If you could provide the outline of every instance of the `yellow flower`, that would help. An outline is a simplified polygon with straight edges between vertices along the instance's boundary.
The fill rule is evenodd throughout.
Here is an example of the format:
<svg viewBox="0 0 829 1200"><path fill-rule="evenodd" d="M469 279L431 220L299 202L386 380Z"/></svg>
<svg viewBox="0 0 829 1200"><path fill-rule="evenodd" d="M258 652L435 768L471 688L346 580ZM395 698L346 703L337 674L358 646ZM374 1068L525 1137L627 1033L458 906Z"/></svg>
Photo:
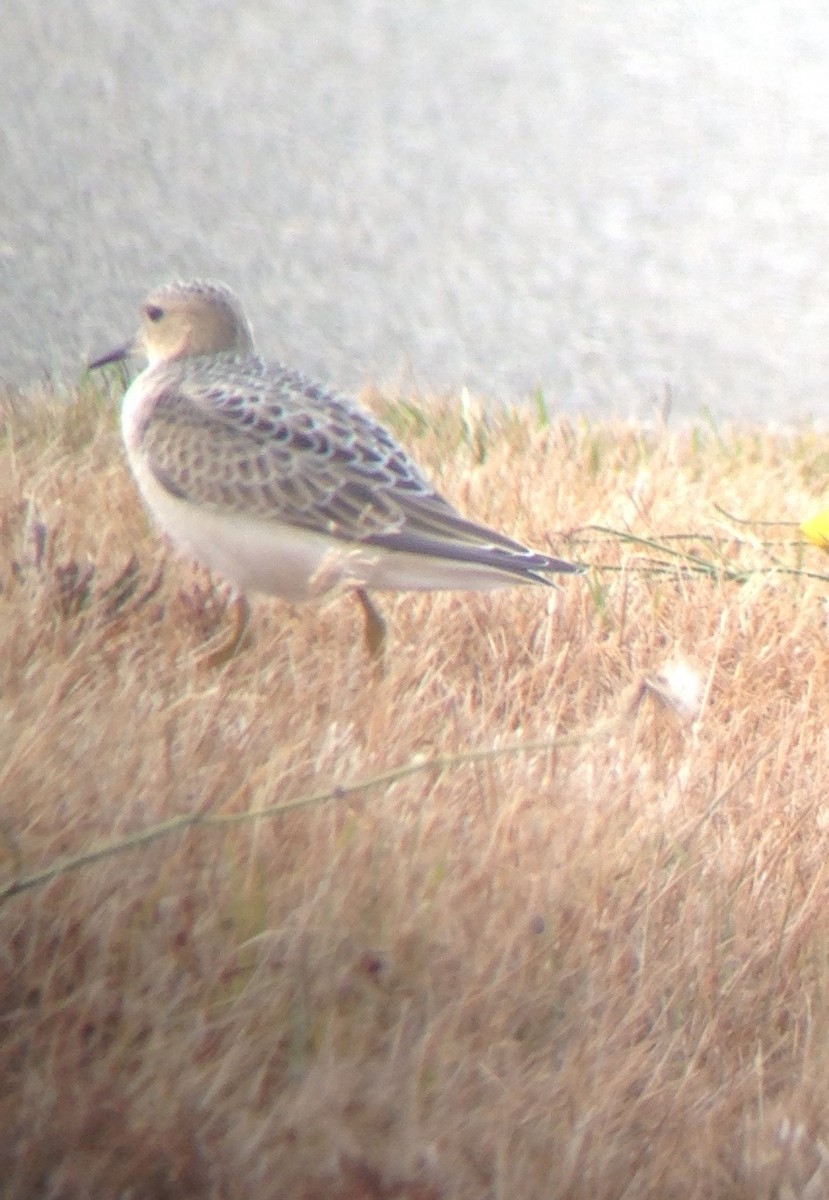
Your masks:
<svg viewBox="0 0 829 1200"><path fill-rule="evenodd" d="M800 525L800 531L805 535L807 539L823 549L829 551L829 509L823 509Z"/></svg>

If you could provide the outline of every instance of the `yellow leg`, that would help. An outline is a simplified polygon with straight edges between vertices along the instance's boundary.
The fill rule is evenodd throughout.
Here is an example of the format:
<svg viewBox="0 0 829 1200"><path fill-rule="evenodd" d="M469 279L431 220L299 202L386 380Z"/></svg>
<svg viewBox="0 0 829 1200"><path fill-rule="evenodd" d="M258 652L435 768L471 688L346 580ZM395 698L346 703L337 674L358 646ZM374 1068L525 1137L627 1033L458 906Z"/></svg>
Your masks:
<svg viewBox="0 0 829 1200"><path fill-rule="evenodd" d="M364 589L356 588L355 593L364 611L366 620L365 635L369 653L372 658L378 658L382 656L386 631L386 623L371 601Z"/></svg>
<svg viewBox="0 0 829 1200"><path fill-rule="evenodd" d="M237 595L232 602L233 614L233 622L232 629L228 637L214 649L206 653L200 660L200 665L206 668L215 668L223 666L234 656L242 639L250 617L250 609L247 599L242 595Z"/></svg>

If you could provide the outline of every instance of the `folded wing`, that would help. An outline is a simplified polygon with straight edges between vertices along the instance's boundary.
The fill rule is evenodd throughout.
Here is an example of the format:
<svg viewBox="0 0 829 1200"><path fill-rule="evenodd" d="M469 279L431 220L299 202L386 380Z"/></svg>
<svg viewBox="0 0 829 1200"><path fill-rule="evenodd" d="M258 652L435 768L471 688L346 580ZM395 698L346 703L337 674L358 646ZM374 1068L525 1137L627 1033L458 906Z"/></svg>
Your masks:
<svg viewBox="0 0 829 1200"><path fill-rule="evenodd" d="M141 452L154 475L169 492L186 501L287 524L348 541L378 546L384 549L491 566L529 582L547 582L544 572L573 572L581 568L529 550L501 534L463 518L429 483L387 430L352 401L326 391L295 372L257 360L229 358L217 372L215 361L202 367L196 358L170 372L168 385L158 380L158 395L141 435Z"/></svg>

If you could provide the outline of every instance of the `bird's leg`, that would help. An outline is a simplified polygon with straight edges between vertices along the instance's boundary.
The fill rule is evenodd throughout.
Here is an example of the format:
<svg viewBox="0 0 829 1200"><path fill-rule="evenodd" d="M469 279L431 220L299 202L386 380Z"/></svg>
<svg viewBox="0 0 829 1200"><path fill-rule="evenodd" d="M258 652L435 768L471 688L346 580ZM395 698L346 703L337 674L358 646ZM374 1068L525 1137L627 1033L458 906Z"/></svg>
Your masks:
<svg viewBox="0 0 829 1200"><path fill-rule="evenodd" d="M215 668L223 666L234 656L242 639L250 617L250 607L245 595L237 594L232 601L233 615L233 622L232 629L228 637L213 650L205 654L200 661L200 665L206 668Z"/></svg>
<svg viewBox="0 0 829 1200"><path fill-rule="evenodd" d="M355 593L364 611L366 622L365 632L366 642L370 656L374 659L381 658L386 634L386 623L371 601L365 590L361 588L356 588Z"/></svg>

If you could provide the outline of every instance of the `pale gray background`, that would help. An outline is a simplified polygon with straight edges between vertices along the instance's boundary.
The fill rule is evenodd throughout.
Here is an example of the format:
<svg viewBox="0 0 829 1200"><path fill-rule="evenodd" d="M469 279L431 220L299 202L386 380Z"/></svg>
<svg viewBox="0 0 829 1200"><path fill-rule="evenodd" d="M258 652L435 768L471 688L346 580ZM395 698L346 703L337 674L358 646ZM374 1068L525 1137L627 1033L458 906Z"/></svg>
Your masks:
<svg viewBox="0 0 829 1200"><path fill-rule="evenodd" d="M72 380L85 353L121 340L134 328L136 304L150 285L179 275L223 278L244 295L264 350L348 389L372 382L433 391L467 385L486 396L520 398L542 384L551 403L570 410L645 415L669 382L679 410L766 421L826 415L829 392L829 7L812 0L511 0L374 0L173 0L53 0L5 6L0 37L0 322L0 379L24 384L46 371Z"/></svg>

